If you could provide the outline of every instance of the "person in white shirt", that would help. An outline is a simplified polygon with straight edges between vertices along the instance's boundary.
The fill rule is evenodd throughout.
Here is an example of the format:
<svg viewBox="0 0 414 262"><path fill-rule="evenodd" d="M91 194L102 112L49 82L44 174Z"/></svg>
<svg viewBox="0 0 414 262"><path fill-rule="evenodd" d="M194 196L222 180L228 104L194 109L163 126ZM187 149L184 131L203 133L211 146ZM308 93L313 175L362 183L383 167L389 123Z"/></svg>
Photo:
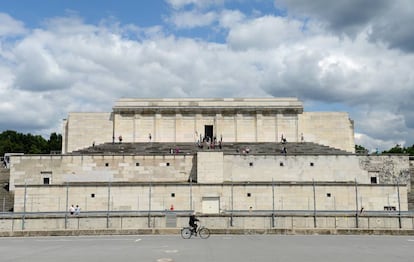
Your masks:
<svg viewBox="0 0 414 262"><path fill-rule="evenodd" d="M80 207L77 205L76 204L75 211L75 215L79 215L80 213Z"/></svg>
<svg viewBox="0 0 414 262"><path fill-rule="evenodd" d="M71 205L71 207L69 209L70 214L73 215L75 211L75 209L73 205Z"/></svg>

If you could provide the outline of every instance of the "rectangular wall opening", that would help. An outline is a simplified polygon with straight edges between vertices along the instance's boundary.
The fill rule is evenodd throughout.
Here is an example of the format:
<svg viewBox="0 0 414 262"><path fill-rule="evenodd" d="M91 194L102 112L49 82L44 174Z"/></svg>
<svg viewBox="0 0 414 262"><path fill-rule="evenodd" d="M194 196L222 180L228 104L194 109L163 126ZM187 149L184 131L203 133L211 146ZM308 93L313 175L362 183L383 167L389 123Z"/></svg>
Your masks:
<svg viewBox="0 0 414 262"><path fill-rule="evenodd" d="M204 131L205 137L204 137L205 139L209 138L211 142L213 138L213 125L205 125L205 133Z"/></svg>

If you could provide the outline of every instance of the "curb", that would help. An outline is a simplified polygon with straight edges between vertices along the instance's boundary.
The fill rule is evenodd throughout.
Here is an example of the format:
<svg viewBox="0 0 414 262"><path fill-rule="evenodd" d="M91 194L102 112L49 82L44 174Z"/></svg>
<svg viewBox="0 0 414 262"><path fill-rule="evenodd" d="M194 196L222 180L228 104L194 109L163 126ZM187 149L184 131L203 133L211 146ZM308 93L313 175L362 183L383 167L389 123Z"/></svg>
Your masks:
<svg viewBox="0 0 414 262"><path fill-rule="evenodd" d="M262 235L266 234L271 235L384 235L407 236L414 236L414 230L398 230L376 229L210 229L212 234L221 235L233 234L234 235ZM179 235L181 228L149 228L147 229L125 229L121 230L117 229L105 229L83 230L38 230L16 231L8 231L0 232L0 237L30 237L53 236L85 236L108 235Z"/></svg>

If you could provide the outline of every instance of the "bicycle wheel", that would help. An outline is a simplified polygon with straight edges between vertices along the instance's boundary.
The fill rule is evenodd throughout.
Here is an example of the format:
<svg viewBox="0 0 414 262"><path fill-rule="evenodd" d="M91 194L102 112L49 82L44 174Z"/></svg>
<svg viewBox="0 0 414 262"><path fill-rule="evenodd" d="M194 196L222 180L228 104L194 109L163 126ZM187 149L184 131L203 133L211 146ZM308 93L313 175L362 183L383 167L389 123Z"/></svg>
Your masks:
<svg viewBox="0 0 414 262"><path fill-rule="evenodd" d="M200 238L205 239L209 237L210 235L210 230L207 228L204 227L199 230L199 234Z"/></svg>
<svg viewBox="0 0 414 262"><path fill-rule="evenodd" d="M183 239L187 239L191 238L192 233L190 228L186 227L181 230L181 235Z"/></svg>

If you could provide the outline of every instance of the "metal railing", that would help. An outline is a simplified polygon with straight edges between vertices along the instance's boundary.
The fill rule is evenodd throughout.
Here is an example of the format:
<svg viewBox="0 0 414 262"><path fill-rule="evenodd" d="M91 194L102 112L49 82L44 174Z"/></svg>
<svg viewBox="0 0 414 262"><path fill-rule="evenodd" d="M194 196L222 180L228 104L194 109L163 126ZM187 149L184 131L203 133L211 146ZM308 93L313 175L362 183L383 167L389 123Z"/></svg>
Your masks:
<svg viewBox="0 0 414 262"><path fill-rule="evenodd" d="M359 228L359 220L364 219L384 219L393 218L398 219L399 223L395 229L402 229L401 219L410 219L414 222L414 211L370 211L356 212L352 210L262 210L224 210L218 214L199 214L200 217L208 218L210 217L228 219L230 228L234 226L234 220L238 218L251 219L262 217L271 219L271 228L277 227L274 220L282 218L311 218L315 221L314 228L318 228L316 221L320 218L348 218L356 219L354 228ZM194 210L176 210L172 211L166 210L113 211L105 210L101 211L84 211L77 215L66 212L0 212L0 219L4 219L21 220L21 230L25 230L25 220L32 219L64 219L64 223L65 229L68 229L68 221L71 219L79 219L106 218L106 228L111 228L110 223L112 219L120 218L137 217L147 219L147 225L149 229L155 227L151 220L157 218L164 219L168 216L174 215L176 217L188 217Z"/></svg>
<svg viewBox="0 0 414 262"><path fill-rule="evenodd" d="M269 192L267 205L270 209L258 210L236 210L234 204L238 196L235 196L233 182L227 185L228 201L228 209L219 211L215 216L225 216L230 218L229 223L232 228L235 216L244 216L248 217L257 216L267 216L272 217L272 224L273 228L275 224L274 218L277 216L301 216L313 218L313 228L317 227L317 218L323 216L332 216L336 215L341 216L352 217L355 222L355 227L358 228L361 215L366 217L373 216L386 216L398 218L399 228L402 228L401 219L406 216L412 216L412 212L401 211L400 198L400 185L397 183L395 187L396 196L395 201L398 205L395 206L396 211L364 211L362 208L362 197L358 190L359 185L356 181L350 182L348 186L353 187L355 202L351 201L351 205L355 205L354 210L337 210L335 203L332 210L317 210L317 200L315 193L319 185L315 181L305 184L312 188L308 192L308 209L304 210L287 210L283 208L283 195L281 195L281 202L277 208L276 203L275 181L271 185L271 193ZM160 203L165 203L159 199L166 196L154 195L153 190L154 184L148 183L147 189L137 193L136 201L137 205L131 210L124 211L120 210L119 203L115 208L112 198L112 191L113 184L109 181L104 189L106 190L101 199L101 204L98 210L87 210L87 200L85 200L85 209L81 211L80 217L97 216L106 216L107 227L109 227L110 218L116 216L147 216L148 220L148 227L152 227L150 221L152 216L164 216L170 211L162 206L160 211ZM39 212L34 208L37 203L34 199L35 195L31 195L28 189L37 187L24 185L23 206L20 210L24 211L12 213L12 216L22 217L22 229L25 230L25 219L29 217L40 216L65 217L65 229L67 224L68 219L72 217L69 213L70 196L69 191L71 185L67 183L63 185L66 193L55 199L57 203L55 211ZM185 214L194 209L192 183L188 183L188 193L187 200L182 203L182 207L188 209L174 212L178 215ZM11 213L6 212L0 214L2 216L10 215ZM43 198L42 203L46 203Z"/></svg>

